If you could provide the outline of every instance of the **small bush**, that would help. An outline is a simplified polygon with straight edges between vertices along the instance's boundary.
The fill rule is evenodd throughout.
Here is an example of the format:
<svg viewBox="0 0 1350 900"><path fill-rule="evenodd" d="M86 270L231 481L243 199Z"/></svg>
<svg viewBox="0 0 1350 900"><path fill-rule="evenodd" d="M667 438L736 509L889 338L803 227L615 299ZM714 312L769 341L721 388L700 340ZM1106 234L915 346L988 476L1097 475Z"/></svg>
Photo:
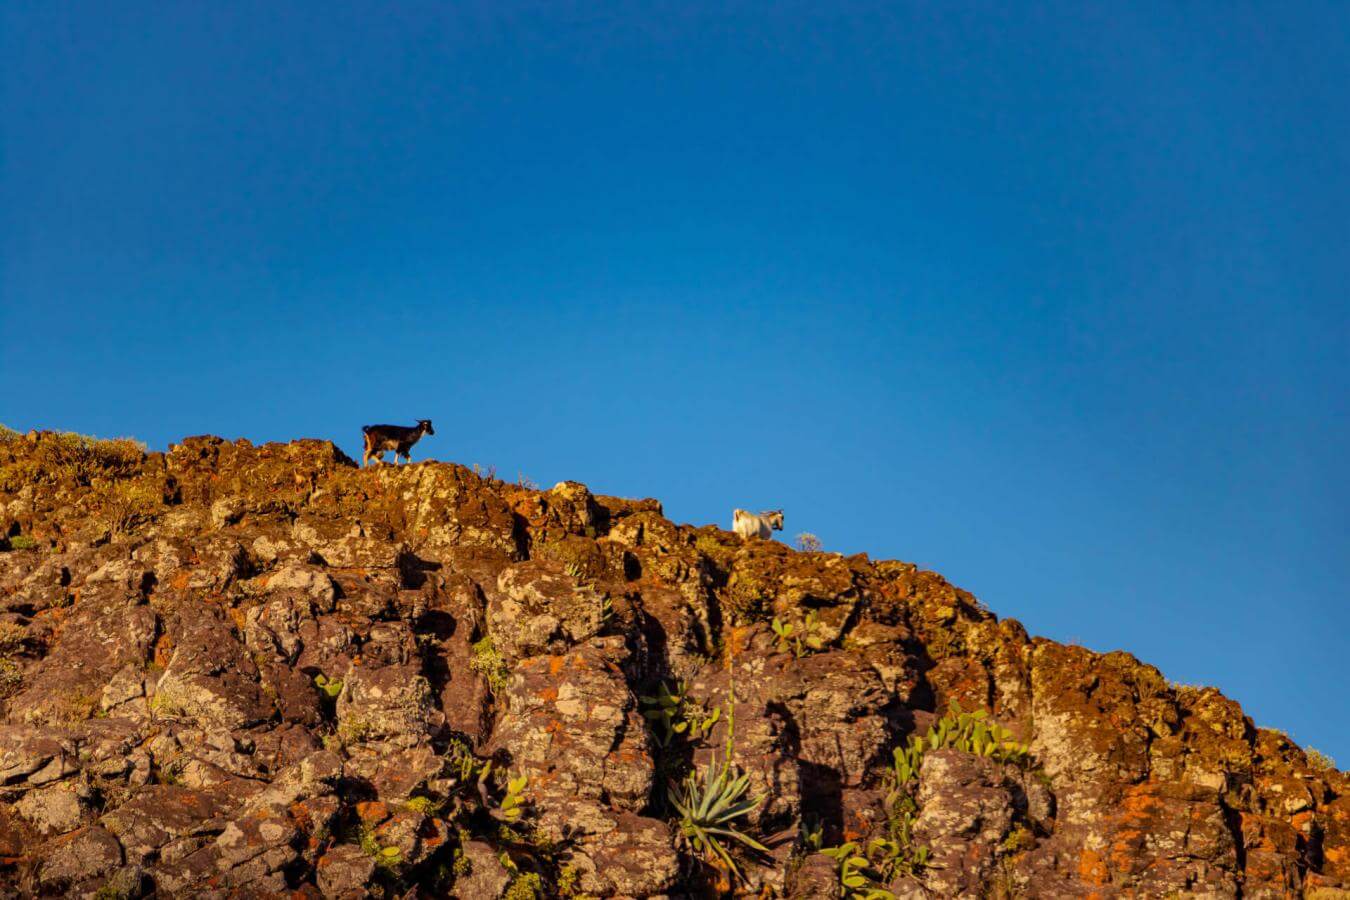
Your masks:
<svg viewBox="0 0 1350 900"><path fill-rule="evenodd" d="M489 635L474 643L471 647L472 657L471 668L485 677L493 693L498 695L509 685L509 672L506 663Z"/></svg>
<svg viewBox="0 0 1350 900"><path fill-rule="evenodd" d="M0 698L7 697L15 693L22 682L22 673L19 665L7 657L0 657Z"/></svg>
<svg viewBox="0 0 1350 900"><path fill-rule="evenodd" d="M110 482L100 481L94 493L94 501L100 509L102 521L113 535L125 534L154 517L162 506L162 493L157 486L136 480Z"/></svg>
<svg viewBox="0 0 1350 900"><path fill-rule="evenodd" d="M36 456L41 469L58 477L75 481L76 485L87 486L98 476L127 477L135 473L145 456L146 446L141 442L128 438L103 439L72 433L59 433L38 442Z"/></svg>
<svg viewBox="0 0 1350 900"><path fill-rule="evenodd" d="M1035 835L1024 825L1018 824L1011 829L1002 844L1002 848L1008 853L1016 853L1033 849L1036 845Z"/></svg>
<svg viewBox="0 0 1350 900"><path fill-rule="evenodd" d="M8 656L23 649L27 634L27 630L23 626L10 622L0 622L0 656Z"/></svg>
<svg viewBox="0 0 1350 900"><path fill-rule="evenodd" d="M683 682L677 682L672 685L660 684L656 695L643 695L640 699L644 717L647 721L654 737L662 748L668 747L679 736L691 742L701 741L707 736L721 715L720 709L715 707L710 711L691 699Z"/></svg>
<svg viewBox="0 0 1350 900"><path fill-rule="evenodd" d="M445 807L445 802L426 796L419 795L410 798L405 804L406 809L433 817L439 815Z"/></svg>
<svg viewBox="0 0 1350 900"><path fill-rule="evenodd" d="M37 549L38 544L36 540L30 536L24 535L16 535L8 539L9 549L15 551L28 550Z"/></svg>
<svg viewBox="0 0 1350 900"><path fill-rule="evenodd" d="M817 536L808 532L802 532L796 538L796 547L799 551L806 552L821 552L823 548L821 542Z"/></svg>
<svg viewBox="0 0 1350 900"><path fill-rule="evenodd" d="M542 879L539 874L531 872L517 875L511 882L502 896L502 900L536 900L544 896Z"/></svg>
<svg viewBox="0 0 1350 900"><path fill-rule="evenodd" d="M825 641L821 631L816 611L810 609L799 622L784 622L777 617L773 618L771 626L778 640L778 648L780 652L792 652L796 658L801 658L811 652L816 652L825 648Z"/></svg>
<svg viewBox="0 0 1350 900"><path fill-rule="evenodd" d="M1315 770L1320 771L1331 771L1336 769L1336 764L1333 758L1313 748L1309 747L1305 751L1306 758L1309 766Z"/></svg>

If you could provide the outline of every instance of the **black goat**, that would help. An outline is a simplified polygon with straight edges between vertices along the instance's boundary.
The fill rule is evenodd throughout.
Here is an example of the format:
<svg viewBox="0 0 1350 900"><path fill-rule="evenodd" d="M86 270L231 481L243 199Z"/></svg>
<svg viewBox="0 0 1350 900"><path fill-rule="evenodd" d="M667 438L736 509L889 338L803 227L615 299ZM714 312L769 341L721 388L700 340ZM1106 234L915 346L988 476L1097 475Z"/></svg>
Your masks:
<svg viewBox="0 0 1350 900"><path fill-rule="evenodd" d="M396 464L400 456L411 463L410 449L424 434L434 435L431 421L423 418L415 427L409 427L390 425L371 425L362 427L364 441L362 466L366 467L371 457L383 463L383 453L389 450L394 450Z"/></svg>

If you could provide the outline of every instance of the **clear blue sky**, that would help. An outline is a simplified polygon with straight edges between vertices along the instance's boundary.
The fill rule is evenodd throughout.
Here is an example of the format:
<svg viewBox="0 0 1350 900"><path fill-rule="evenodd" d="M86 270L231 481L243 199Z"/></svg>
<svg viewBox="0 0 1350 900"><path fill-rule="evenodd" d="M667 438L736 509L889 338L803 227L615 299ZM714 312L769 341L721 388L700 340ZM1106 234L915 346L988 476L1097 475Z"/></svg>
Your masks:
<svg viewBox="0 0 1350 900"><path fill-rule="evenodd" d="M432 417L439 431L418 452L550 483L571 477L607 493L658 496L678 521L727 523L732 506L786 508L788 536L814 531L829 549L910 560L938 570L1035 634L1134 653L1177 681L1221 686L1255 717L1350 763L1350 408L1350 11L1343 3L1210 3L914 4L267 3L3 3L0 23L0 422L167 442L202 431L265 440L328 436L355 454L362 423Z"/></svg>

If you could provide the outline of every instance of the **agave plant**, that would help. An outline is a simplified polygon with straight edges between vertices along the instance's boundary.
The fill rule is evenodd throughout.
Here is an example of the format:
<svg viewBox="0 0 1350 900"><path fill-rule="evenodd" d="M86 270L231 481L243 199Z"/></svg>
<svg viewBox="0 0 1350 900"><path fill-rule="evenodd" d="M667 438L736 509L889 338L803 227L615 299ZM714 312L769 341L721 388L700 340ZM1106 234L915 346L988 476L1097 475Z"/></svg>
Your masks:
<svg viewBox="0 0 1350 900"><path fill-rule="evenodd" d="M732 771L729 760L718 766L715 758L701 773L690 771L680 786L670 785L669 800L678 815L682 838L699 854L715 862L721 861L735 877L740 877L740 872L727 847L731 841L737 841L756 851L769 852L767 848L735 826L737 820L749 814L759 807L763 797L748 797L749 775Z"/></svg>

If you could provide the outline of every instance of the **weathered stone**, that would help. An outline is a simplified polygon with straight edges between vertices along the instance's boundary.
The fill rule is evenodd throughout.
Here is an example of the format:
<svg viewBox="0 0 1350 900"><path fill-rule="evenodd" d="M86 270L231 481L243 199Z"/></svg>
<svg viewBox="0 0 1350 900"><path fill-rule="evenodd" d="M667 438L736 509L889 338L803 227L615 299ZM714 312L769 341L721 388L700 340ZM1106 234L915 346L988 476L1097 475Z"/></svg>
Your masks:
<svg viewBox="0 0 1350 900"><path fill-rule="evenodd" d="M605 896L632 897L649 897L663 894L675 886L679 870L679 859L673 848L670 830L663 822L626 812L611 816L599 816L588 819L589 826L579 835L572 863L579 874L582 890Z"/></svg>
<svg viewBox="0 0 1350 900"><path fill-rule="evenodd" d="M647 734L634 697L614 657L624 649L621 638L606 638L594 640L563 655L533 657L517 665L508 692L508 709L499 722L492 744L510 754L513 769L531 777L530 794L550 798L544 804L559 816L556 839L567 819L565 799L606 800L617 808L637 811L646 804L652 786L653 766Z"/></svg>
<svg viewBox="0 0 1350 900"><path fill-rule="evenodd" d="M80 826L85 817L87 806L86 790L81 786L67 781L28 792L15 805L16 811L26 819L38 833L46 836L66 833Z"/></svg>
<svg viewBox="0 0 1350 900"><path fill-rule="evenodd" d="M190 850L195 850L202 843L199 839L219 832L224 824L221 817L227 807L220 796L171 785L148 785L127 802L103 817L99 824L118 838L129 860L143 863L153 856L162 855L167 844L181 842ZM184 854L170 852L168 856L180 856Z"/></svg>
<svg viewBox="0 0 1350 900"><path fill-rule="evenodd" d="M410 747L425 739L429 735L430 687L425 677L414 666L385 666L376 669L354 668L347 673L337 704L338 729L344 739L353 742L381 741L393 747Z"/></svg>
<svg viewBox="0 0 1350 900"><path fill-rule="evenodd" d="M49 783L77 771L75 748L67 732L38 726L9 726L0 727L0 783L36 786Z"/></svg>
<svg viewBox="0 0 1350 900"><path fill-rule="evenodd" d="M497 649L509 662L551 651L559 652L598 633L603 622L603 597L567 573L560 564L532 561L509 566L498 578L495 591L489 594L487 608L487 624Z"/></svg>
<svg viewBox="0 0 1350 900"><path fill-rule="evenodd" d="M739 855L745 893L799 897L838 896L837 862L821 854L793 858L793 837L804 819L819 827L825 846L897 837L891 750L931 725L951 701L984 709L1032 749L1024 765L1006 765L956 749L929 749L919 770L911 842L929 847L934 865L889 884L896 897L1337 896L1350 890L1350 779L1313 761L1282 734L1254 727L1238 706L1212 689L1177 688L1126 653L1099 654L1030 637L1018 622L996 618L968 593L911 564L810 552L665 520L658 503L597 496L569 481L545 492L488 479L451 464L358 467L327 442L265 444L191 437L164 454L126 453L81 480L44 465L56 435L0 439L0 533L34 535L38 548L0 555L0 895L203 897L364 896L373 878L387 894L496 898L533 880L503 868L501 853L541 876L544 896L562 893L557 874L591 897L704 897L727 878L653 814L665 814L662 783L722 762L727 743L756 803L732 825L771 846L767 855ZM679 681L687 697L661 747L638 699ZM526 808L510 831L500 804L504 779L524 775ZM113 484L148 503L133 516L108 507ZM484 785L461 768L466 750L494 764ZM721 710L708 734L691 725Z"/></svg>
<svg viewBox="0 0 1350 900"><path fill-rule="evenodd" d="M166 670L156 685L150 706L157 718L190 719L205 727L232 729L247 727L266 720L271 712L258 684L258 669L225 622L223 614L218 608L207 607L192 614L180 616L171 632L174 642L174 651Z"/></svg>
<svg viewBox="0 0 1350 900"><path fill-rule="evenodd" d="M105 876L121 865L123 861L122 850L116 838L106 830L97 826L90 826L54 840L45 847L40 857L42 861L37 871L37 881L44 890L54 892L68 889L80 883Z"/></svg>
<svg viewBox="0 0 1350 900"><path fill-rule="evenodd" d="M928 888L945 897L979 897L993 870L995 855L1011 827L1014 813L1012 798L1002 784L1003 776L999 767L992 762L958 750L932 750L923 757L917 800L920 812L913 829L915 842L930 848L933 867L924 880Z"/></svg>
<svg viewBox="0 0 1350 900"><path fill-rule="evenodd" d="M376 865L375 859L356 845L347 844L333 847L319 859L316 868L317 885L323 896L332 900L360 900L368 896L367 888Z"/></svg>
<svg viewBox="0 0 1350 900"><path fill-rule="evenodd" d="M491 846L481 841L468 841L461 848L467 871L455 880L455 895L462 900L499 900L512 878Z"/></svg>

